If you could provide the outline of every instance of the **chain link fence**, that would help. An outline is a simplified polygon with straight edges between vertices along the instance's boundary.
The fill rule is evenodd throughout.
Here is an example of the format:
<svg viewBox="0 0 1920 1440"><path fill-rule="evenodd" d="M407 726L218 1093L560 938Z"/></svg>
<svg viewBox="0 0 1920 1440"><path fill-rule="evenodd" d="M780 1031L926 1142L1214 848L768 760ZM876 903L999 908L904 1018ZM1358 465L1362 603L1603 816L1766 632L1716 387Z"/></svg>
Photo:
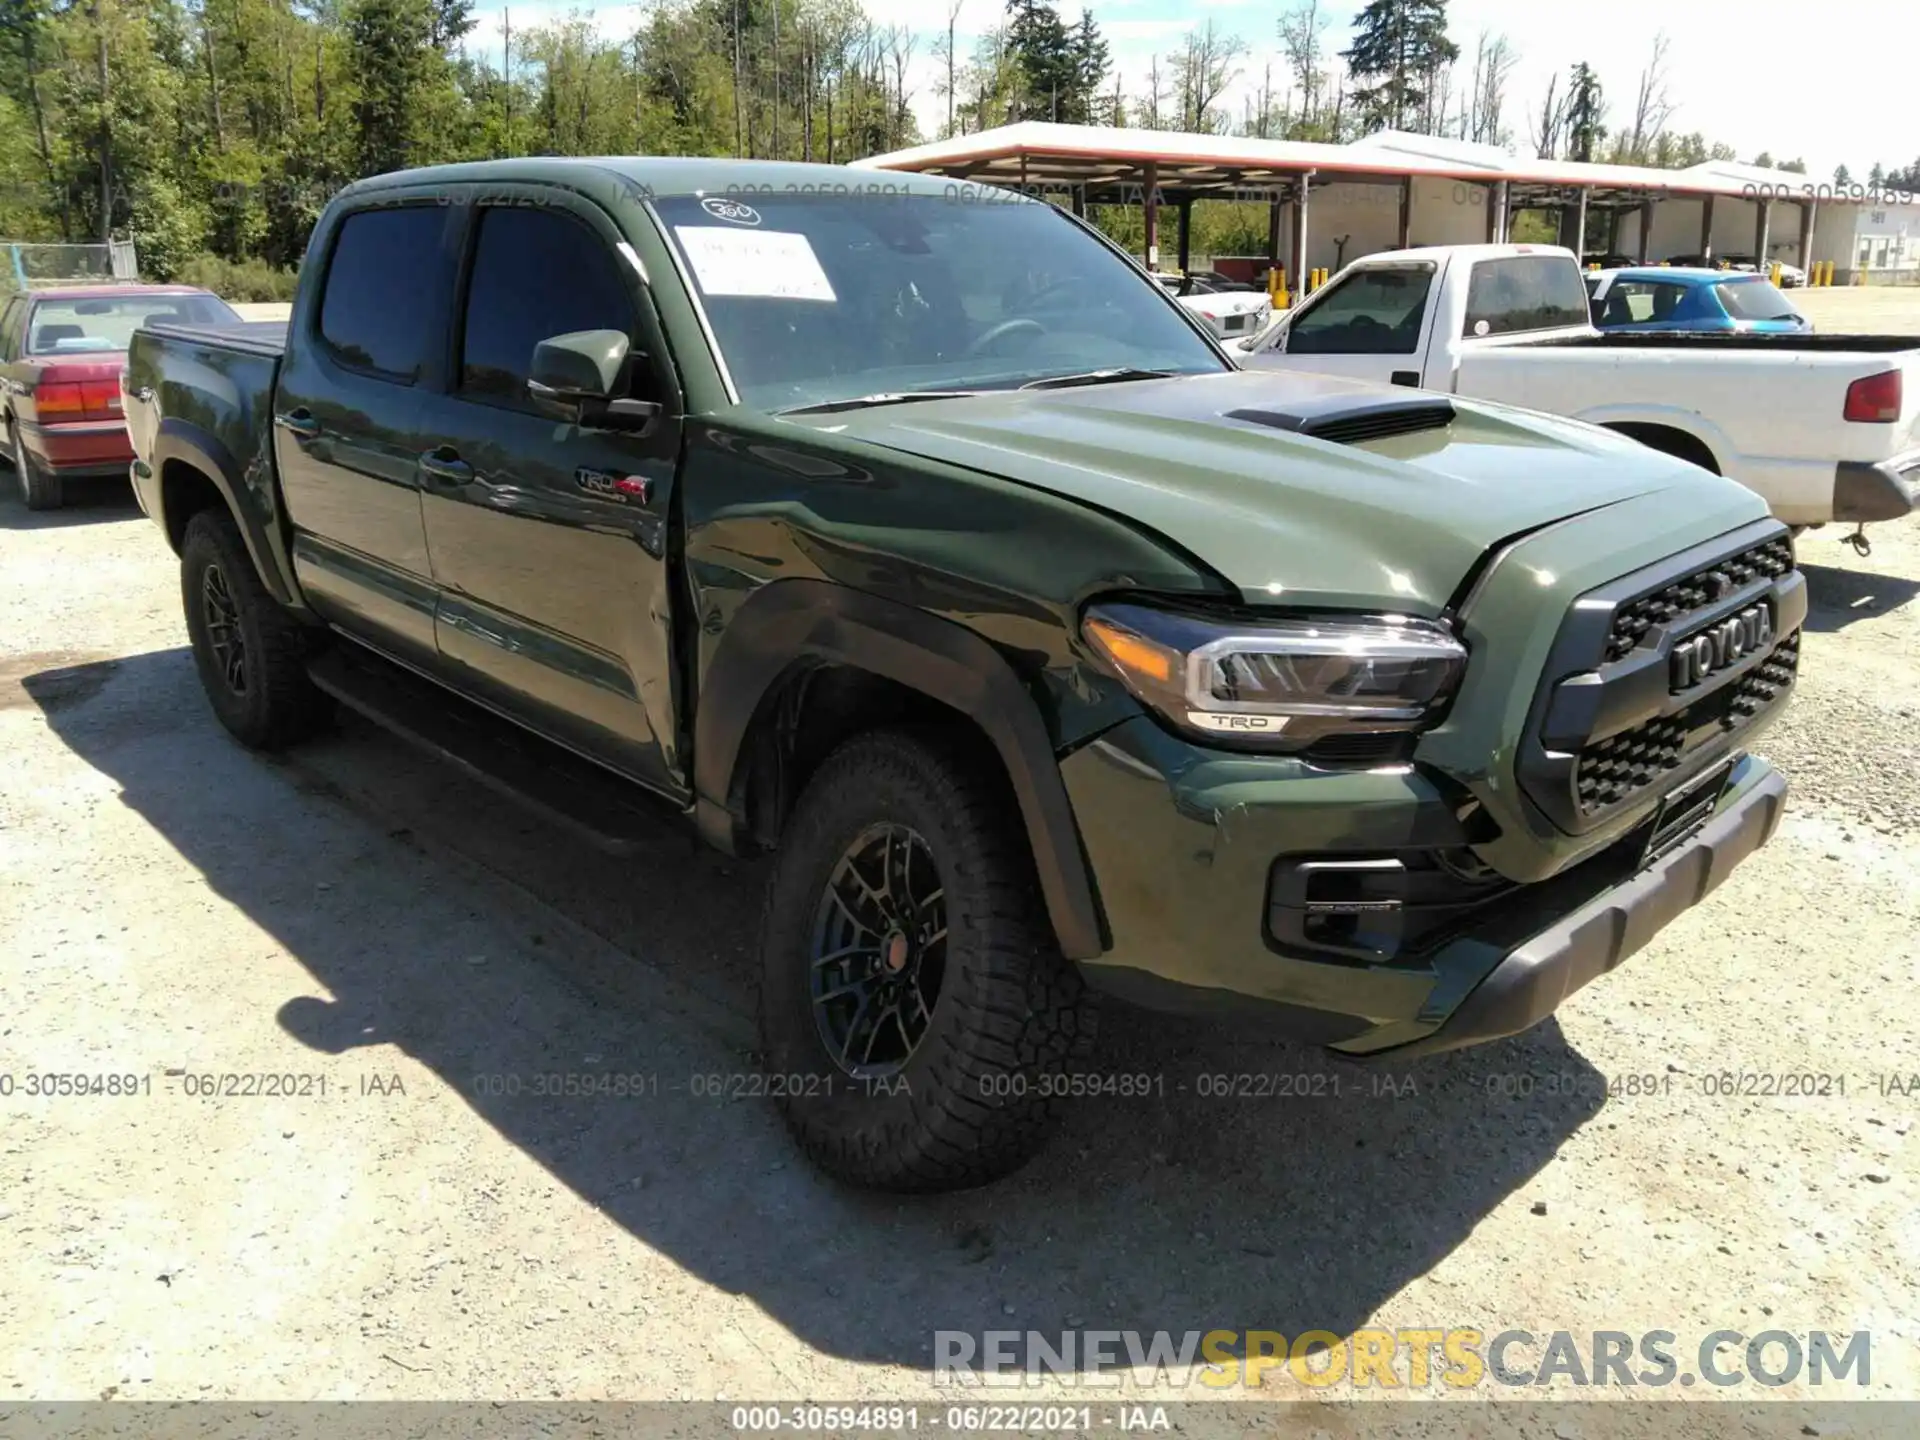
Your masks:
<svg viewBox="0 0 1920 1440"><path fill-rule="evenodd" d="M0 240L0 293L63 284L133 281L138 278L137 255L132 241L117 241L105 244L44 243Z"/></svg>

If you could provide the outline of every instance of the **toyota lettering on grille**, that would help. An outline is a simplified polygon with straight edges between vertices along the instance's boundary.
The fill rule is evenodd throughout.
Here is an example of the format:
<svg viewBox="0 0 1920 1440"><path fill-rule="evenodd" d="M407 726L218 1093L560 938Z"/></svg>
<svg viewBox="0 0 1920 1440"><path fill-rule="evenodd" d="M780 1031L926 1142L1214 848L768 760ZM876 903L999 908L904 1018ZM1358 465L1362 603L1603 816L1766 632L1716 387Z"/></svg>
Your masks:
<svg viewBox="0 0 1920 1440"><path fill-rule="evenodd" d="M1693 687L1748 656L1770 646L1774 636L1770 606L1763 602L1750 606L1724 621L1675 645L1671 655L1670 688L1674 694Z"/></svg>

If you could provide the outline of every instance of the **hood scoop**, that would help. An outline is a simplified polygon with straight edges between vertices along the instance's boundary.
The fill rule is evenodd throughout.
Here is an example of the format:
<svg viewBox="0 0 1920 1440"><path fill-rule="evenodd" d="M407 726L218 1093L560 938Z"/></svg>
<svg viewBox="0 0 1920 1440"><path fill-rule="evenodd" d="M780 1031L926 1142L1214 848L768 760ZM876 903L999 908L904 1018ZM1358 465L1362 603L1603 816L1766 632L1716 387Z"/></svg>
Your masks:
<svg viewBox="0 0 1920 1440"><path fill-rule="evenodd" d="M1322 407L1296 412L1261 409L1237 409L1226 413L1226 418L1282 430L1337 444L1358 445L1391 437L1445 428L1457 418L1453 403L1444 397L1355 401L1332 395Z"/></svg>

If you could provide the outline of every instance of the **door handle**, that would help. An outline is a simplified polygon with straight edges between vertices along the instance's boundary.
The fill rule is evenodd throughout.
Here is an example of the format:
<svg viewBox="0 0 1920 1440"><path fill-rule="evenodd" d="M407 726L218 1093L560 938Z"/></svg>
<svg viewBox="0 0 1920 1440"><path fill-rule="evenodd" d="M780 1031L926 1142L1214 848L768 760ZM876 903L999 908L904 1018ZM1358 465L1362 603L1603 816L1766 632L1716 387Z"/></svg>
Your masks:
<svg viewBox="0 0 1920 1440"><path fill-rule="evenodd" d="M436 479L453 484L469 484L475 477L472 466L459 457L458 453L448 446L442 446L421 454L418 464L424 473Z"/></svg>
<svg viewBox="0 0 1920 1440"><path fill-rule="evenodd" d="M321 431L320 423L306 408L302 407L286 413L275 413L274 425L301 439L316 439Z"/></svg>

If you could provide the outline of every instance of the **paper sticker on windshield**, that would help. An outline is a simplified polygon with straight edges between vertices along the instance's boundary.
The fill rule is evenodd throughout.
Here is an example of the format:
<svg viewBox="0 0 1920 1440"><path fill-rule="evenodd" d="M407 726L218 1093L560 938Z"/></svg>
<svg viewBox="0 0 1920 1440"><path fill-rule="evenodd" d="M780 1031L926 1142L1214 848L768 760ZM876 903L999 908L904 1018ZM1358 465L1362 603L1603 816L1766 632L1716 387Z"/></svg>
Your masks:
<svg viewBox="0 0 1920 1440"><path fill-rule="evenodd" d="M698 226L674 228L704 294L711 296L738 296L834 302L837 298L806 236L800 233Z"/></svg>

